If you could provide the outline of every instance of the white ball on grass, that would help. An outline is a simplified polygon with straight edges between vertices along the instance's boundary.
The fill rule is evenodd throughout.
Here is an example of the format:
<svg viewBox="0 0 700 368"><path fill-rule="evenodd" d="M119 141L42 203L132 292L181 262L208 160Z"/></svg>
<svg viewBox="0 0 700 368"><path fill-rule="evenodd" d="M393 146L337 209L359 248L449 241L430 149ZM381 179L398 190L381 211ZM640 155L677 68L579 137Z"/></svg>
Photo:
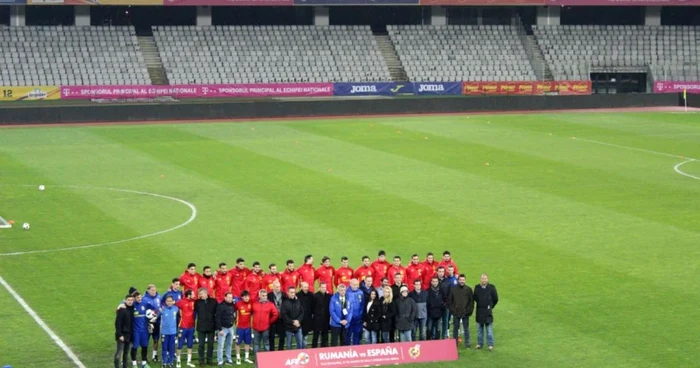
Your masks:
<svg viewBox="0 0 700 368"><path fill-rule="evenodd" d="M22 229L29 230L30 228L30 224L26 222L25 222L22 227L24 228Z"/></svg>
<svg viewBox="0 0 700 368"><path fill-rule="evenodd" d="M38 191L43 191L45 190L45 186L43 185L39 185L38 189L40 190Z"/></svg>

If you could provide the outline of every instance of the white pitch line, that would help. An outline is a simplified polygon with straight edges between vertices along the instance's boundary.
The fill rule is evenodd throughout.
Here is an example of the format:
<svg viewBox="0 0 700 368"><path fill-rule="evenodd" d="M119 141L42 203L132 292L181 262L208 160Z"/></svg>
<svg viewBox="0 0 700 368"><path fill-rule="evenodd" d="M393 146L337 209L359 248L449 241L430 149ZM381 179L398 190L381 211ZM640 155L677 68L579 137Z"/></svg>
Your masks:
<svg viewBox="0 0 700 368"><path fill-rule="evenodd" d="M77 356L57 334L53 332L50 328L26 302L0 275L0 282L5 288L22 307L34 320L50 337L56 345L60 347L73 362L76 367L82 368L86 368L86 367Z"/></svg>
<svg viewBox="0 0 700 368"><path fill-rule="evenodd" d="M197 213L196 207L191 203L179 198L158 194L133 190L102 187L96 187L72 185L67 185L63 186L60 185L52 187L78 189L90 189L111 191L138 194L171 200L184 204L190 208L191 214L188 220L176 226L167 229L152 233L125 239L109 242L70 247L55 249L38 250L6 253L0 253L0 257L5 256L16 256L29 254L33 254L54 252L93 248L123 243L147 238L167 233L181 228L188 225L195 220ZM20 186L36 186L34 185L17 185Z"/></svg>
<svg viewBox="0 0 700 368"><path fill-rule="evenodd" d="M693 179L700 180L700 177L689 174L682 171L680 169L681 166L689 162L698 161L694 159L689 159L674 166L674 171L684 176L689 177Z"/></svg>
<svg viewBox="0 0 700 368"><path fill-rule="evenodd" d="M669 157L676 158L693 160L697 160L697 159L689 157L677 155L656 151L646 149L627 146L620 145L616 144L593 140L575 137L574 140L584 141L586 142L595 143L600 145L604 145L623 149L632 150L654 154Z"/></svg>

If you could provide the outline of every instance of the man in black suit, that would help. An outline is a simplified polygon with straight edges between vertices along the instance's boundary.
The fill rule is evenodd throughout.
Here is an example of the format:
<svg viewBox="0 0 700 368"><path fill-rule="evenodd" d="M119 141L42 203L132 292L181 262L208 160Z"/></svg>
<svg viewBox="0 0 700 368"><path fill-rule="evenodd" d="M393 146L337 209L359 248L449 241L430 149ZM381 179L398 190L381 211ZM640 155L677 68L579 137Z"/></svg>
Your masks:
<svg viewBox="0 0 700 368"><path fill-rule="evenodd" d="M274 342L277 335L278 341L277 350L280 351L284 350L285 340L285 328L283 319L281 314L282 308L282 303L284 298L284 294L282 291L280 282L276 281L273 284L273 288L272 292L268 293L268 299L273 303L274 303L280 315L276 322L270 327L269 336L270 351L275 351L275 346Z"/></svg>

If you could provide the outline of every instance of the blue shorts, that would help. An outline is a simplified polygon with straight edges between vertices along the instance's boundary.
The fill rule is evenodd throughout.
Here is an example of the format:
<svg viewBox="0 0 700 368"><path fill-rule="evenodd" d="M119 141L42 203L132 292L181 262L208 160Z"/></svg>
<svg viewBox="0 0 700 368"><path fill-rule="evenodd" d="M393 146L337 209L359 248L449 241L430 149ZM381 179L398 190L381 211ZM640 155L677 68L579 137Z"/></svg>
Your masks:
<svg viewBox="0 0 700 368"><path fill-rule="evenodd" d="M193 347L194 337L194 328L190 328L186 329L181 329L180 332L180 336L178 340L178 349L182 349L182 348L184 344L183 344L186 340L187 348L191 348Z"/></svg>
<svg viewBox="0 0 700 368"><path fill-rule="evenodd" d="M149 347L149 338L150 338L149 334L147 330L143 330L145 331L135 331L133 335L133 349L136 349L140 347L145 348Z"/></svg>
<svg viewBox="0 0 700 368"><path fill-rule="evenodd" d="M252 329L250 328L237 328L236 332L238 345L244 344L246 345L250 345L252 341Z"/></svg>
<svg viewBox="0 0 700 368"><path fill-rule="evenodd" d="M160 319L158 319L154 325L153 331L152 333L153 341L156 342L160 340Z"/></svg>

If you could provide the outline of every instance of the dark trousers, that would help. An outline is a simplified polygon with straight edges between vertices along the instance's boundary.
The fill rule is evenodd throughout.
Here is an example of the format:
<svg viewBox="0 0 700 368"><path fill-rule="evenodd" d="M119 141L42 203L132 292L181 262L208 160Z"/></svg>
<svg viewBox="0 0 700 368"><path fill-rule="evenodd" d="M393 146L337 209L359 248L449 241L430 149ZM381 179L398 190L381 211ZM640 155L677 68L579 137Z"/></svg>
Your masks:
<svg viewBox="0 0 700 368"><path fill-rule="evenodd" d="M198 348L198 359L201 364L208 363L212 363L214 359L214 332L198 332L198 337L199 341ZM206 356L205 353L205 344L206 346Z"/></svg>
<svg viewBox="0 0 700 368"><path fill-rule="evenodd" d="M434 318L429 317L427 323L427 331L428 329L427 336L428 340L437 340L441 339L440 328L441 321L442 317Z"/></svg>
<svg viewBox="0 0 700 368"><path fill-rule="evenodd" d="M148 348L146 347L141 347L141 360L142 362L146 362L147 360L147 352ZM131 357L132 361L136 361L137 353L137 347L135 346L133 346L131 350Z"/></svg>
<svg viewBox="0 0 700 368"><path fill-rule="evenodd" d="M323 347L328 347L329 345L329 331L314 330L313 334L312 343L312 348ZM319 345L319 337L321 340L321 345Z"/></svg>
<svg viewBox="0 0 700 368"><path fill-rule="evenodd" d="M280 351L284 350L285 343L286 337L284 323L274 323L270 328L269 339L270 351L276 351L274 350ZM278 337L278 344L275 350L275 337Z"/></svg>
<svg viewBox="0 0 700 368"><path fill-rule="evenodd" d="M350 324L349 330L345 340L345 344L349 346L350 345L359 345L362 337L363 326L361 320L353 320Z"/></svg>
<svg viewBox="0 0 700 368"><path fill-rule="evenodd" d="M117 347L116 352L114 358L114 368L129 368L129 362L130 342L129 340L125 338L124 342L117 340Z"/></svg>
<svg viewBox="0 0 700 368"><path fill-rule="evenodd" d="M347 337L347 329L344 327L332 327L331 325L331 346L334 347L338 346L342 346L345 344Z"/></svg>

